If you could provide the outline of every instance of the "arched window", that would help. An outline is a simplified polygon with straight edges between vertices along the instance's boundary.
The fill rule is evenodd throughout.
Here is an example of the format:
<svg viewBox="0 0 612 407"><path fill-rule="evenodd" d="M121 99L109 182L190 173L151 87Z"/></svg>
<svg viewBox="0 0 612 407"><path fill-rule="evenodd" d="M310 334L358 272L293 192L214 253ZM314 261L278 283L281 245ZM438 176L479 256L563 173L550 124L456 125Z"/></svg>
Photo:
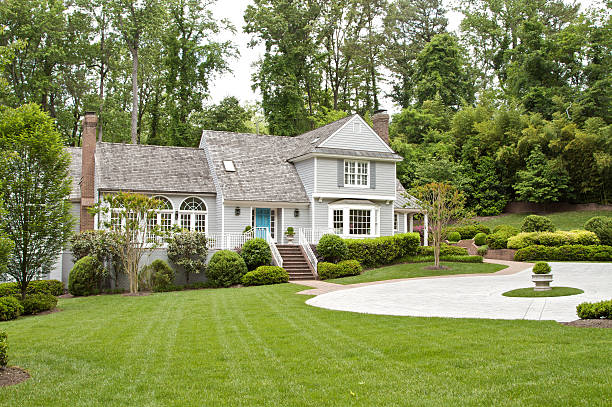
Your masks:
<svg viewBox="0 0 612 407"><path fill-rule="evenodd" d="M206 204L200 199L195 197L191 197L184 200L181 204L179 212L180 227L192 231L206 233L207 229L206 219L207 209Z"/></svg>
<svg viewBox="0 0 612 407"><path fill-rule="evenodd" d="M159 208L151 218L148 218L148 239L153 239L154 237L152 232L153 228L157 226L163 232L169 232L172 228L174 216L174 210L172 204L166 197L160 196L154 196L153 198L161 203Z"/></svg>

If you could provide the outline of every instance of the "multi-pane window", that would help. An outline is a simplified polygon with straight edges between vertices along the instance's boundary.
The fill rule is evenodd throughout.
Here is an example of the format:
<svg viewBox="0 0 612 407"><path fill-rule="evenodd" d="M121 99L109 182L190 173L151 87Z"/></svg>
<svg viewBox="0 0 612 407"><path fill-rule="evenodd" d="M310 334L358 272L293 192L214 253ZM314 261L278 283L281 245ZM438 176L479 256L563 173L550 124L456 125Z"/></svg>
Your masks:
<svg viewBox="0 0 612 407"><path fill-rule="evenodd" d="M371 235L371 210L361 209L351 209L349 217L350 222L349 231L350 235Z"/></svg>
<svg viewBox="0 0 612 407"><path fill-rule="evenodd" d="M120 231L121 229L121 219L118 210L113 209L110 213L110 229L114 231Z"/></svg>
<svg viewBox="0 0 612 407"><path fill-rule="evenodd" d="M192 197L184 200L181 205L179 211L179 219L181 228L191 231L206 233L206 219L207 209L205 204L200 198Z"/></svg>
<svg viewBox="0 0 612 407"><path fill-rule="evenodd" d="M344 160L344 184L350 186L356 186L367 187L369 184L369 161Z"/></svg>
<svg viewBox="0 0 612 407"><path fill-rule="evenodd" d="M169 232L172 228L172 224L174 213L173 207L171 203L167 198L160 196L153 197L160 202L160 207L153 216L148 219L148 239L153 239L155 234L151 233L156 226L162 232Z"/></svg>
<svg viewBox="0 0 612 407"><path fill-rule="evenodd" d="M333 225L334 233L339 235L343 234L344 225L344 212L341 208L340 210L333 210Z"/></svg>

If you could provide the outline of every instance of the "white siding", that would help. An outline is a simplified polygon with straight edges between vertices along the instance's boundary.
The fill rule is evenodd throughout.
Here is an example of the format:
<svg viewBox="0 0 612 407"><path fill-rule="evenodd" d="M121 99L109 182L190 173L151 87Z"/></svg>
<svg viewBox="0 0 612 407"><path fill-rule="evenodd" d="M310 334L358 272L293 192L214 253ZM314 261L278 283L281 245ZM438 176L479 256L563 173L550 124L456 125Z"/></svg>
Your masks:
<svg viewBox="0 0 612 407"><path fill-rule="evenodd" d="M376 133L364 122L360 118L356 116L344 126L335 134L322 143L319 147L331 148L348 149L369 151L382 152L391 152L386 143L380 139Z"/></svg>
<svg viewBox="0 0 612 407"><path fill-rule="evenodd" d="M246 227L251 225L251 206L240 206L240 215L236 217L235 210L236 206L231 206L225 205L225 233L242 233Z"/></svg>
<svg viewBox="0 0 612 407"><path fill-rule="evenodd" d="M302 182L304 186L306 192L309 198L311 197L314 190L314 158L301 161L295 163L295 167Z"/></svg>
<svg viewBox="0 0 612 407"><path fill-rule="evenodd" d="M392 203L388 205L386 204L380 204L380 236L393 236L393 207Z"/></svg>
<svg viewBox="0 0 612 407"><path fill-rule="evenodd" d="M80 203L76 202L71 202L70 205L70 213L72 216L74 220L74 222L72 230L74 234L78 234L80 231Z"/></svg>
<svg viewBox="0 0 612 407"><path fill-rule="evenodd" d="M357 200L361 197L366 198L373 195L395 196L395 162L376 161L376 177L375 188L339 187L337 174L338 170L338 160L344 159L328 158L323 158L319 157L317 160L317 189L314 193L331 193L353 195Z"/></svg>

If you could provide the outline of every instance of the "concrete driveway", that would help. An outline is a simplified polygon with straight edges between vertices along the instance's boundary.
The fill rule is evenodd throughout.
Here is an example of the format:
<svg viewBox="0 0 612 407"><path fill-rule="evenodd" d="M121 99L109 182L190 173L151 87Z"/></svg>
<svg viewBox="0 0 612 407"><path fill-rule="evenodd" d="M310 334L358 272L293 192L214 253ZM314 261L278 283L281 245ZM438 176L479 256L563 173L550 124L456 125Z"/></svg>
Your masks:
<svg viewBox="0 0 612 407"><path fill-rule="evenodd" d="M578 319L575 306L584 301L598 301L612 298L612 263L551 263L553 277L552 286L563 286L583 289L584 294L562 297L536 298L517 298L503 297L501 293L517 288L532 287L531 276L531 269L512 275L499 275L493 276L475 275L435 279L407 280L366 286L326 293L310 299L305 302L310 305L329 309L373 314L432 317L507 319L552 320L567 322Z"/></svg>

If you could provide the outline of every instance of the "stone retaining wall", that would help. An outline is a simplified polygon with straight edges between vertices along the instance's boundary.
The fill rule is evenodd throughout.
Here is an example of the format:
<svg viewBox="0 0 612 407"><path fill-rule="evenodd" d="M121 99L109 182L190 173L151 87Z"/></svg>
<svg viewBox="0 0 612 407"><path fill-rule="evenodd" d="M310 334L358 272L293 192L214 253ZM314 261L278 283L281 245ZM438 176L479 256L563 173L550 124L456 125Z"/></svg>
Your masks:
<svg viewBox="0 0 612 407"><path fill-rule="evenodd" d="M510 249L489 249L483 258L502 260L510 261L514 261L514 256L517 251L518 250Z"/></svg>

